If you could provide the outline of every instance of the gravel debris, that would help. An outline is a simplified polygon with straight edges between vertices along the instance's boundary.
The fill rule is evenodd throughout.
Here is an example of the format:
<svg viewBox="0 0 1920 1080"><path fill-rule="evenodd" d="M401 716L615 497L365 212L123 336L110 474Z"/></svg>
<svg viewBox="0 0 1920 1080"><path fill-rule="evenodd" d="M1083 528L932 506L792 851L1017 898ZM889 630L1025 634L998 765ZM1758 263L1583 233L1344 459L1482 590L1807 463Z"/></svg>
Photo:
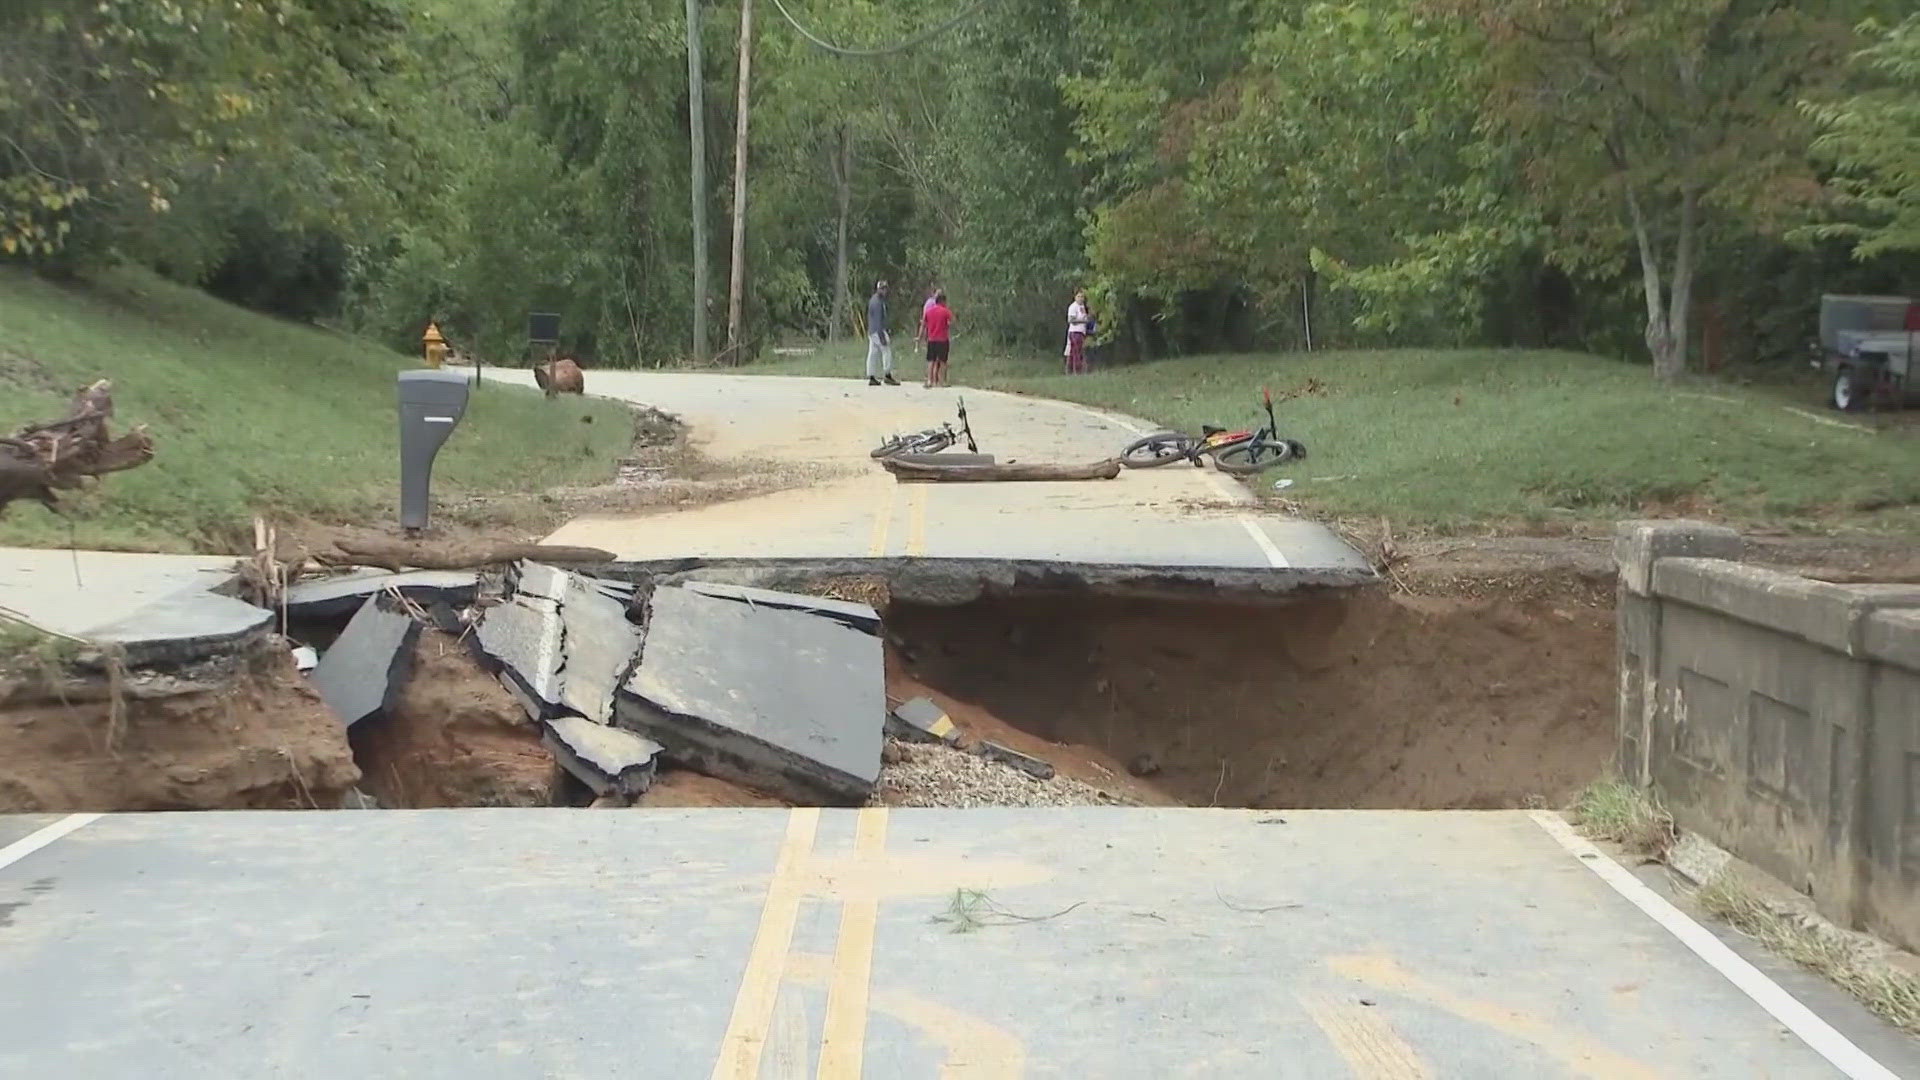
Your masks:
<svg viewBox="0 0 1920 1080"><path fill-rule="evenodd" d="M1016 769L941 745L921 745L888 739L881 776L870 801L872 805L951 808L1120 805L1124 800L1076 780L1060 777L1041 782Z"/></svg>

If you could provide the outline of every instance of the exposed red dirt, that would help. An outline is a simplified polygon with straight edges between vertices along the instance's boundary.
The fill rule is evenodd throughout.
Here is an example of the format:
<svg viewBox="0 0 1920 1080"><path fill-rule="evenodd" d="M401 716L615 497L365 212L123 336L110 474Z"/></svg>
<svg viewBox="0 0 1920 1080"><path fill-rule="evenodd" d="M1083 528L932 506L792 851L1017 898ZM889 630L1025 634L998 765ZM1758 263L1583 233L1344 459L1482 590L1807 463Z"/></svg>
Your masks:
<svg viewBox="0 0 1920 1080"><path fill-rule="evenodd" d="M1608 594L1570 581L1544 597L1396 597L1383 590L1328 591L1270 605L1148 602L1073 596L989 600L947 609L896 605L887 614L896 642L894 694L932 687L961 726L1047 758L1068 775L1150 801L1261 807L1488 808L1562 802L1602 772L1613 747L1613 623ZM1146 776L1118 785L1128 767Z"/></svg>
<svg viewBox="0 0 1920 1080"><path fill-rule="evenodd" d="M352 732L353 749L366 774L362 787L386 808L474 806L532 807L549 805L556 777L554 762L522 708L507 690L474 662L465 645L450 635L424 629L417 645L413 672L391 714L362 721Z"/></svg>
<svg viewBox="0 0 1920 1080"><path fill-rule="evenodd" d="M62 696L16 688L0 707L0 812L124 811L206 809L335 808L359 776L340 724L278 648L269 648L233 663L228 671L198 674L195 681L209 688L146 699L123 695L124 717L113 722L109 684L62 687Z"/></svg>
<svg viewBox="0 0 1920 1080"><path fill-rule="evenodd" d="M661 772L648 792L639 798L634 805L643 808L769 807L784 807L793 805L781 799L735 784L686 770L668 769Z"/></svg>

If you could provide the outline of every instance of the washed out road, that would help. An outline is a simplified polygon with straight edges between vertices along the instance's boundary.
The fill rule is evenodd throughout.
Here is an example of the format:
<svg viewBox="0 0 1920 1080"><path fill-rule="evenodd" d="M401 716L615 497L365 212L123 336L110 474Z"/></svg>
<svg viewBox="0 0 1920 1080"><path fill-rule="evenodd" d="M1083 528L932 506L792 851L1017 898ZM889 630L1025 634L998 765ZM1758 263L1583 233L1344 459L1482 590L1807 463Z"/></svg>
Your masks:
<svg viewBox="0 0 1920 1080"><path fill-rule="evenodd" d="M1025 1077L1542 1078L1920 1077L1915 1044L1822 984L1694 922L1662 896L1671 890L1585 843L1553 812L1259 811L1145 808L944 810L914 809L472 810L0 816L0 1077L583 1077L630 1071L656 1077L997 1080ZM864 459L879 435L949 417L951 394L827 381L591 372L591 387L681 414L709 457L754 455L818 469L815 482L765 497L647 517L580 518L553 539L608 548L626 559L994 559L1288 575L1305 567L1364 574L1357 555L1320 527L1259 512L1222 478L1180 466L1083 484L898 485ZM1105 457L1131 437L1129 423L1054 403L967 393L985 450L1033 461Z"/></svg>
<svg viewBox="0 0 1920 1080"><path fill-rule="evenodd" d="M956 402L963 397L982 451L1003 462L1086 463L1117 455L1127 443L1152 429L1142 421L1102 414L1066 403L962 388L868 387L862 380L596 371L587 376L591 393L650 405L679 417L691 427L693 447L714 461L787 465L810 481L774 494L647 516L586 515L559 529L548 541L602 548L631 563L681 558L805 560L896 558L1000 560L1096 567L1160 568L1201 580L1211 571L1280 573L1303 579L1352 578L1370 573L1364 558L1323 525L1262 511L1244 486L1222 474L1181 464L1127 471L1113 481L901 485L868 458L868 451L890 433L915 431L955 419ZM489 372L488 377L532 383L526 372Z"/></svg>

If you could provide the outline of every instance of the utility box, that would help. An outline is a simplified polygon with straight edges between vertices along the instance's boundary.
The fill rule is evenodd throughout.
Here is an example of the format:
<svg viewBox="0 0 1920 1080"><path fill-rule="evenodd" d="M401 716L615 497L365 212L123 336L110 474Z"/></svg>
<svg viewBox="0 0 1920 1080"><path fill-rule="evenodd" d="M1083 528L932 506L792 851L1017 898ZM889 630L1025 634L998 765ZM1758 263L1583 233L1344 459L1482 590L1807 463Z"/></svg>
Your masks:
<svg viewBox="0 0 1920 1080"><path fill-rule="evenodd" d="M398 398L400 433L401 481L400 518L402 527L410 532L425 529L429 519L431 470L436 455L463 416L469 398L469 383L465 373L441 369L403 370L398 377Z"/></svg>

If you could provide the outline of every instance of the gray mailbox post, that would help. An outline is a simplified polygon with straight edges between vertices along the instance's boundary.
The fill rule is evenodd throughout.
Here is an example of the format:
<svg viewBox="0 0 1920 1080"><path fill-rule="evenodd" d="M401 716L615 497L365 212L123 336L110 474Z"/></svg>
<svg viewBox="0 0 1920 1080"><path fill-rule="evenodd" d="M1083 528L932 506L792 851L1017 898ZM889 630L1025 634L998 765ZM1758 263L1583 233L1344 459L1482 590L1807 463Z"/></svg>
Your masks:
<svg viewBox="0 0 1920 1080"><path fill-rule="evenodd" d="M401 484L400 518L402 527L409 531L424 529L428 523L430 476L435 456L464 414L469 394L468 377L462 372L440 369L405 370L398 375L398 397L400 432Z"/></svg>

